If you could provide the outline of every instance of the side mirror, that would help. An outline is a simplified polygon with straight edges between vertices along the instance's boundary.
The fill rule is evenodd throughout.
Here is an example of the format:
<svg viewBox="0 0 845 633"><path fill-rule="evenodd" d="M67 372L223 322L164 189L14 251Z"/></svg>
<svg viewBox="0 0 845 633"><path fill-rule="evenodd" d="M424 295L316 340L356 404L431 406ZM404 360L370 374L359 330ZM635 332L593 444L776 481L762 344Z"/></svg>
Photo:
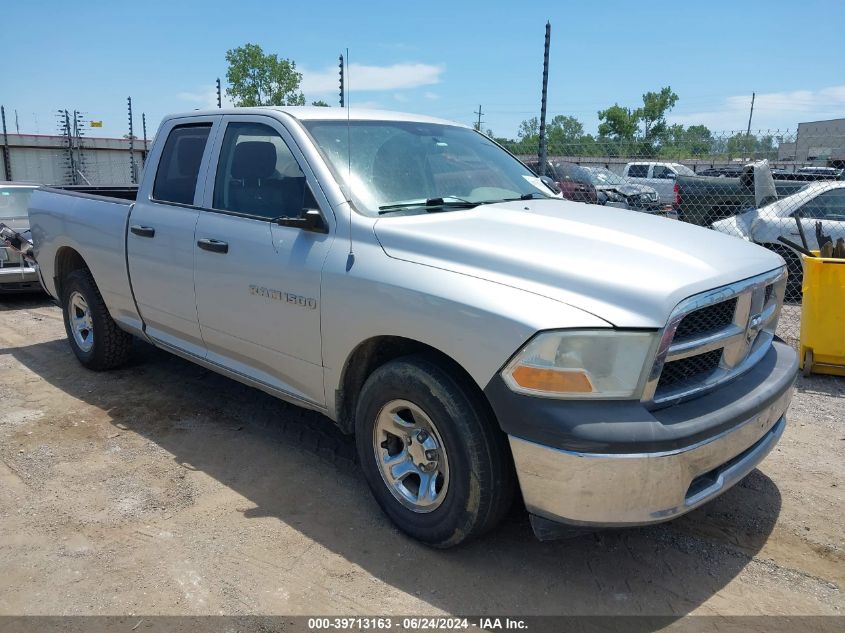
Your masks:
<svg viewBox="0 0 845 633"><path fill-rule="evenodd" d="M278 218L275 222L277 225L295 228L299 228L306 231L315 232L326 233L328 230L326 225L319 210L315 209L303 209L303 213L300 217L288 218Z"/></svg>
<svg viewBox="0 0 845 633"><path fill-rule="evenodd" d="M550 189L556 194L561 193L561 189L553 179L548 176L540 176L540 180Z"/></svg>

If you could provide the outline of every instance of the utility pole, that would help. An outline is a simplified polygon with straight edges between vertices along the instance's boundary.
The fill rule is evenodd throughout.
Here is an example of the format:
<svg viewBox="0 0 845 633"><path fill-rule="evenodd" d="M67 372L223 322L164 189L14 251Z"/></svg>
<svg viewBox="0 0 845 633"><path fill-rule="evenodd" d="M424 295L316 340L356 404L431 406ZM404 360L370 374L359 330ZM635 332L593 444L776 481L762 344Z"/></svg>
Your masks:
<svg viewBox="0 0 845 633"><path fill-rule="evenodd" d="M473 113L477 115L477 121L475 127L476 130L480 132L482 131L482 109L481 105L479 105L478 110Z"/></svg>
<svg viewBox="0 0 845 633"><path fill-rule="evenodd" d="M5 110L3 106L0 106L0 118L2 118L3 147L4 169L5 179L10 182L12 178L10 159L10 155L7 132L6 123Z"/></svg>
<svg viewBox="0 0 845 633"><path fill-rule="evenodd" d="M20 134L19 121L18 116L18 112L15 108L15 122L16 132L19 136Z"/></svg>
<svg viewBox="0 0 845 633"><path fill-rule="evenodd" d="M750 136L751 125L752 121L754 106L755 99L756 93L752 92L752 97L747 129L747 136Z"/></svg>
<svg viewBox="0 0 845 633"><path fill-rule="evenodd" d="M131 184L136 184L137 180L136 166L134 159L134 132L133 127L132 104L131 96L127 97L128 111L129 135L128 134L129 146L130 168L130 180Z"/></svg>
<svg viewBox="0 0 845 633"><path fill-rule="evenodd" d="M339 98L340 107L344 107L344 57L341 53L339 56L339 80L340 100Z"/></svg>
<svg viewBox="0 0 845 633"><path fill-rule="evenodd" d="M545 176L547 159L546 130L547 91L548 81L549 54L550 44L550 24L547 20L545 31L545 40L541 108L539 134L539 149L538 153L539 163L539 177Z"/></svg>
<svg viewBox="0 0 845 633"><path fill-rule="evenodd" d="M748 153L749 157L753 159L755 152L753 147L751 147L751 133L750 135L753 113L754 105L756 93L752 92L752 97L750 110L748 123L746 135L746 150Z"/></svg>
<svg viewBox="0 0 845 633"><path fill-rule="evenodd" d="M222 108L221 82L219 78L217 78L216 81L216 87L217 105L218 109Z"/></svg>

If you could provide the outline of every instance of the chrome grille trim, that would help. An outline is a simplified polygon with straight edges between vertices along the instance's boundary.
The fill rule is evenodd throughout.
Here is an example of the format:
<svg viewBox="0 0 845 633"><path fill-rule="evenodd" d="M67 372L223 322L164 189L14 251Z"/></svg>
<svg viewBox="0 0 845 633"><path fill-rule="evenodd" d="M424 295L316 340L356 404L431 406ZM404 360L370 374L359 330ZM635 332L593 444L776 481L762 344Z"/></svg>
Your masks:
<svg viewBox="0 0 845 633"><path fill-rule="evenodd" d="M762 358L771 345L784 296L787 270L783 267L773 271L693 296L681 302L673 311L661 334L656 357L644 389L642 400L649 405L664 405L708 391L748 370ZM660 378L665 364L721 349L723 350L718 369L702 380L682 384L658 393ZM736 304L732 323L714 332L709 332L674 343L675 332L684 317L696 311L735 298Z"/></svg>

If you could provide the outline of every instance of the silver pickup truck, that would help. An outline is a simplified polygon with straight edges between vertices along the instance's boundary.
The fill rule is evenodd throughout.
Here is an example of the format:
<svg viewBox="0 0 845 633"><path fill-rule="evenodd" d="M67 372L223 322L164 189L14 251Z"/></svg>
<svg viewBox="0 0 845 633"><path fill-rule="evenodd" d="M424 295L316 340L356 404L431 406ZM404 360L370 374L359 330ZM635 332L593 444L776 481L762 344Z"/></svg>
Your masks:
<svg viewBox="0 0 845 633"><path fill-rule="evenodd" d="M383 511L406 533L435 546L448 547L491 529L511 506L518 486L538 537L550 537L572 529L650 524L674 518L717 496L752 471L783 434L796 368L796 353L774 336L786 282L783 259L765 249L723 234L657 217L560 200L515 157L473 129L438 119L376 111L294 107L196 111L163 120L137 190L104 195L45 188L34 193L29 212L42 283L63 309L70 346L85 368L104 371L126 361L134 336L290 402L324 413L355 438L362 471Z"/></svg>

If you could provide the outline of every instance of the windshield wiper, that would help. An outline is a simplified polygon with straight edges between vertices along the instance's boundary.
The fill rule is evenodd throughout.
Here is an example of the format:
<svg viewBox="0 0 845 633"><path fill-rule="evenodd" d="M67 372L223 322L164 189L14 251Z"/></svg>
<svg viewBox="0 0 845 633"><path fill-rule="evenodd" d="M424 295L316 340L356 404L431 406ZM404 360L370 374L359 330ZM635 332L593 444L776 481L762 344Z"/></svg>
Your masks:
<svg viewBox="0 0 845 633"><path fill-rule="evenodd" d="M504 198L502 199L485 201L479 204L493 204L501 202L524 201L535 199L551 199L552 197L539 192L532 192L530 193L522 194L521 196L512 198Z"/></svg>
<svg viewBox="0 0 845 633"><path fill-rule="evenodd" d="M430 198L423 201L417 201L379 206L379 215L392 212L393 211L411 208L423 208L429 211L434 211L447 208L452 209L469 209L483 203L479 202L474 202L460 198L449 196L446 198Z"/></svg>

